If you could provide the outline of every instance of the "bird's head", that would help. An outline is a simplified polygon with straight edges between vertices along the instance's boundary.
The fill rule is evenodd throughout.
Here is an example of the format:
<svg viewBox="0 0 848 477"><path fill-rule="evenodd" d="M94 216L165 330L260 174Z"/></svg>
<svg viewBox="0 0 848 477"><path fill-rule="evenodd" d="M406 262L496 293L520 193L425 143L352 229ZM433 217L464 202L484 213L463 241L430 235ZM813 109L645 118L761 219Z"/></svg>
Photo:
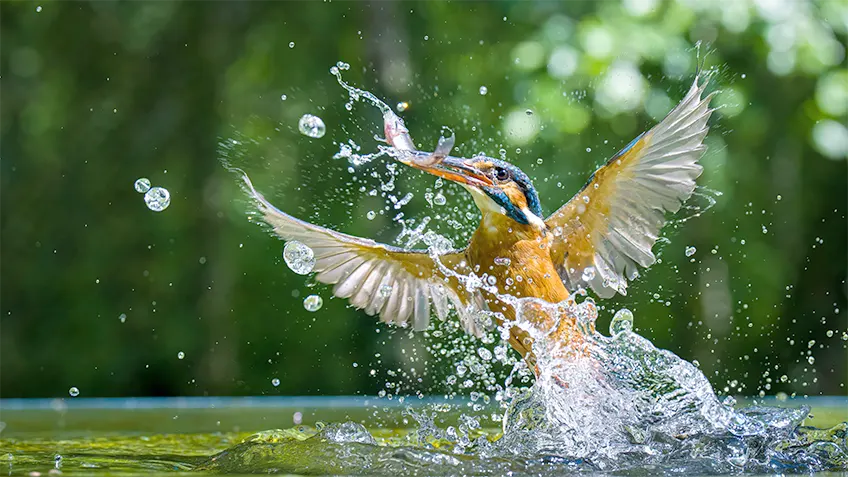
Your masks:
<svg viewBox="0 0 848 477"><path fill-rule="evenodd" d="M539 197L528 176L517 167L507 162L484 156L478 156L468 159L449 156L436 164L427 166L411 163L412 166L437 176L460 184L470 191L476 204L483 214L492 213L503 214L519 224L532 226L541 229L545 228Z"/></svg>

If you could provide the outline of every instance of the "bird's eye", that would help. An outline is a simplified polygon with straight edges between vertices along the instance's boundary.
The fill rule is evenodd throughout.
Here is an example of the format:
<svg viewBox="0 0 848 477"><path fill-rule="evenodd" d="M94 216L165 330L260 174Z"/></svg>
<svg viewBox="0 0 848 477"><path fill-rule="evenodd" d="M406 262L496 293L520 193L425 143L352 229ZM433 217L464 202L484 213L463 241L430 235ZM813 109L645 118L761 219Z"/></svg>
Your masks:
<svg viewBox="0 0 848 477"><path fill-rule="evenodd" d="M501 181L505 181L509 179L510 175L509 171L503 168L498 167L495 171L495 176L497 180Z"/></svg>

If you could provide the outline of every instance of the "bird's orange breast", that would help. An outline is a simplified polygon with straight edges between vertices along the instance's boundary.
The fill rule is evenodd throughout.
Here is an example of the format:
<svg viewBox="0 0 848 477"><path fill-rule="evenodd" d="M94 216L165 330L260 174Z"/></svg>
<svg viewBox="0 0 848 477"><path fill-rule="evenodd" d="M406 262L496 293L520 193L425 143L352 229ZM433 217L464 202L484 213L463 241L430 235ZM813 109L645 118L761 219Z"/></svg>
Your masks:
<svg viewBox="0 0 848 477"><path fill-rule="evenodd" d="M494 284L500 294L523 298L536 298L552 303L558 303L568 298L569 294L558 274L550 253L551 234L530 225L522 225L502 215L492 214L484 218L471 240L466 255L470 267L479 276L487 275L488 284ZM533 361L529 336L517 327L512 327L510 344L529 361ZM502 313L506 320L515 320L515 312L513 307L489 292L487 299L490 310ZM554 340L568 344L576 337L572 320L561 319L557 329L554 333ZM559 318L543 313L534 313L522 318L534 321L542 329L549 329L554 321Z"/></svg>

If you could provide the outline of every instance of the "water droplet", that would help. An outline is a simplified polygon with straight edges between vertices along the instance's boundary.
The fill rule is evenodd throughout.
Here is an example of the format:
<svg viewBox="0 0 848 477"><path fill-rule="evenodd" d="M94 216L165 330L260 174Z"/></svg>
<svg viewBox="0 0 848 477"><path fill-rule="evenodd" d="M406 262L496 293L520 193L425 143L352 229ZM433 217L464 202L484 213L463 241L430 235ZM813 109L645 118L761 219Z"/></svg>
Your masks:
<svg viewBox="0 0 848 477"><path fill-rule="evenodd" d="M121 323L124 323L126 320L127 316L125 313L121 313L118 318Z"/></svg>
<svg viewBox="0 0 848 477"><path fill-rule="evenodd" d="M149 209L156 212L160 212L166 209L170 203L170 194L167 189L160 187L151 187L145 194L144 199L146 204Z"/></svg>
<svg viewBox="0 0 848 477"><path fill-rule="evenodd" d="M630 332L633 327L633 315L631 311L625 308L622 308L616 312L610 323L609 333L613 336L615 336L623 332Z"/></svg>
<svg viewBox="0 0 848 477"><path fill-rule="evenodd" d="M320 138L324 136L326 132L325 124L321 118L311 114L305 114L299 119L298 128L302 134L312 138Z"/></svg>
<svg viewBox="0 0 848 477"><path fill-rule="evenodd" d="M320 296L316 295L310 295L303 301L304 308L308 311L313 312L317 311L321 308L323 304L323 300Z"/></svg>
<svg viewBox="0 0 848 477"><path fill-rule="evenodd" d="M582 198L583 202L586 204L588 204L590 201L590 199L588 195L584 195Z"/></svg>
<svg viewBox="0 0 848 477"><path fill-rule="evenodd" d="M594 279L595 275L595 268L592 266L587 266L583 271L582 276L582 280L586 282L588 282Z"/></svg>
<svg viewBox="0 0 848 477"><path fill-rule="evenodd" d="M686 257L690 257L695 254L697 250L696 247L692 246L687 246L685 249L685 255Z"/></svg>
<svg viewBox="0 0 848 477"><path fill-rule="evenodd" d="M293 41L289 43L289 48L294 48L295 46L295 41L294 43Z"/></svg>
<svg viewBox="0 0 848 477"><path fill-rule="evenodd" d="M288 267L294 272L300 275L307 275L312 271L316 262L313 250L301 242L295 241L290 241L286 243L283 252L283 258Z"/></svg>
<svg viewBox="0 0 848 477"><path fill-rule="evenodd" d="M833 330L828 330L826 333L827 337L832 337L834 334Z"/></svg>
<svg viewBox="0 0 848 477"><path fill-rule="evenodd" d="M587 154L588 153L592 151L591 147L587 147L586 150Z"/></svg>
<svg viewBox="0 0 848 477"><path fill-rule="evenodd" d="M277 378L273 378L271 381L272 385L275 387L279 386L280 384L280 380Z"/></svg>
<svg viewBox="0 0 848 477"><path fill-rule="evenodd" d="M178 359L180 360L184 359L185 355L185 353L181 351L180 350L177 354Z"/></svg>
<svg viewBox="0 0 848 477"><path fill-rule="evenodd" d="M543 165L543 158L537 158L537 164L541 165L542 163Z"/></svg>
<svg viewBox="0 0 848 477"><path fill-rule="evenodd" d="M481 359L485 361L489 361L492 359L492 355L491 351L483 347L479 347L481 348L478 348L477 352Z"/></svg>
<svg viewBox="0 0 848 477"><path fill-rule="evenodd" d="M485 86L480 86L479 90L479 94L482 95L486 95L488 91L488 88Z"/></svg>
<svg viewBox="0 0 848 477"><path fill-rule="evenodd" d="M381 285L379 289L379 292L382 297L388 297L391 295L393 288L391 285Z"/></svg>
<svg viewBox="0 0 848 477"><path fill-rule="evenodd" d="M815 358L813 356L809 356L807 359L808 363L811 365L813 365L815 362Z"/></svg>
<svg viewBox="0 0 848 477"><path fill-rule="evenodd" d="M409 107L409 103L404 101L405 102L399 102L396 107L396 108L398 112L402 112L406 111Z"/></svg>
<svg viewBox="0 0 848 477"><path fill-rule="evenodd" d="M287 95L286 94L282 94L281 96L281 100L284 101L288 100L287 99Z"/></svg>
<svg viewBox="0 0 848 477"><path fill-rule="evenodd" d="M443 194L439 193L433 199L434 204L441 206L441 205L445 205L446 201L446 199Z"/></svg>
<svg viewBox="0 0 848 477"><path fill-rule="evenodd" d="M527 116L531 116L535 113L530 109L527 109L526 111L525 109L525 113Z"/></svg>
<svg viewBox="0 0 848 477"><path fill-rule="evenodd" d="M40 5L36 7L36 12L39 13L42 11L42 5L41 7Z"/></svg>
<svg viewBox="0 0 848 477"><path fill-rule="evenodd" d="M69 395L72 397L77 397L80 393L79 389L76 387L71 387L69 390Z"/></svg>
<svg viewBox="0 0 848 477"><path fill-rule="evenodd" d="M366 216L368 220L372 220L375 219L376 215L376 212L374 211L368 211L366 215Z"/></svg>
<svg viewBox="0 0 848 477"><path fill-rule="evenodd" d="M140 178L135 181L134 186L135 190L140 193L146 193L150 189L151 185L149 179L145 178Z"/></svg>
<svg viewBox="0 0 848 477"><path fill-rule="evenodd" d="M493 260L495 265L504 266L508 266L511 264L511 260L509 258L503 257L497 257Z"/></svg>

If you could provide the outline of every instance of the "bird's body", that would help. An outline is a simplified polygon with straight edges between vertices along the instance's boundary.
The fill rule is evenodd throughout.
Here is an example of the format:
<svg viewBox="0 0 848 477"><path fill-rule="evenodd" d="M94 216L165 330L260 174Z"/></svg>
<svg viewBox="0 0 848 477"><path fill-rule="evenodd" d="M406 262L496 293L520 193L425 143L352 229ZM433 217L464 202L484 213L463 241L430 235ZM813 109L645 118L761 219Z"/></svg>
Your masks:
<svg viewBox="0 0 848 477"><path fill-rule="evenodd" d="M432 306L439 319L445 319L453 308L466 331L477 336L492 322L514 324L520 318L523 326L510 326L510 344L529 362L533 363L532 340L526 326L547 331L552 340L566 347L581 339L574 317L537 310L516 316L515 300L529 297L557 305L579 289L592 289L600 298L626 293L626 284L638 275L638 268L650 266L656 260L651 250L664 223L665 212L675 212L692 193L702 169L697 163L704 149L710 97L702 98L704 87L695 83L683 100L661 123L637 138L594 173L582 191L544 220L539 196L526 174L507 162L483 156L466 159L448 156L454 139L442 141L433 153L418 152L401 119L384 107L385 136L395 160L465 186L482 213L481 221L465 250L416 251L406 250L335 232L291 217L273 206L256 191L245 175L248 192L255 198L264 219L283 240L299 240L314 250L316 280L334 285L333 293L371 315L379 314L383 321L419 330L428 328Z"/></svg>
<svg viewBox="0 0 848 477"><path fill-rule="evenodd" d="M570 294L559 277L551 255L551 241L553 237L546 227L542 229L531 225L518 224L502 214L484 212L481 222L471 239L465 253L470 268L491 276L498 295L503 296L538 298L549 303L559 303L567 299ZM516 320L514 307L491 293L484 292L490 311L503 314L503 320L512 322ZM510 345L526 357L530 351L531 343L520 327L512 327L510 331ZM556 317L535 315L534 319L546 319L548 323L536 323L541 328L547 328ZM563 324L563 335L572 328Z"/></svg>

